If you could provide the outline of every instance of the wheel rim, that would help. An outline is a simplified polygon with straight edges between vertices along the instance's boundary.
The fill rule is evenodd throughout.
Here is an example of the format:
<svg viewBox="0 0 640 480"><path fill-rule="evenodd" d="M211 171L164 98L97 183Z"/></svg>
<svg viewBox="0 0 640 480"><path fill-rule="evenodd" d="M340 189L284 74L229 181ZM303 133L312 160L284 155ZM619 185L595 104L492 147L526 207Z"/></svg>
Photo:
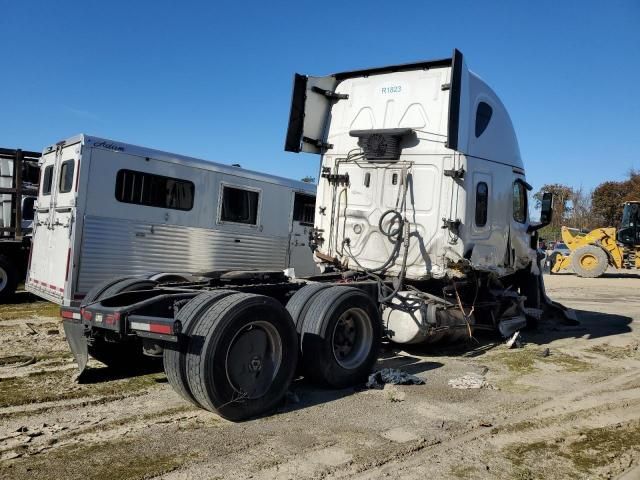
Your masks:
<svg viewBox="0 0 640 480"><path fill-rule="evenodd" d="M342 313L335 325L332 336L332 350L335 359L340 366L346 369L353 369L359 367L367 358L371 349L373 337L373 330L367 313L363 310L359 308L351 308Z"/></svg>
<svg viewBox="0 0 640 480"><path fill-rule="evenodd" d="M8 275L6 271L2 268L0 266L0 291L3 291L6 287L8 283Z"/></svg>
<svg viewBox="0 0 640 480"><path fill-rule="evenodd" d="M598 265L598 260L596 256L591 254L585 254L583 255L582 255L579 262L581 267L587 270L591 270L595 269Z"/></svg>
<svg viewBox="0 0 640 480"><path fill-rule="evenodd" d="M238 400L259 398L266 394L278 372L282 361L282 339L277 329L270 323L263 321L255 321L248 324L236 333L229 345L227 352L225 367L228 381L238 395Z"/></svg>

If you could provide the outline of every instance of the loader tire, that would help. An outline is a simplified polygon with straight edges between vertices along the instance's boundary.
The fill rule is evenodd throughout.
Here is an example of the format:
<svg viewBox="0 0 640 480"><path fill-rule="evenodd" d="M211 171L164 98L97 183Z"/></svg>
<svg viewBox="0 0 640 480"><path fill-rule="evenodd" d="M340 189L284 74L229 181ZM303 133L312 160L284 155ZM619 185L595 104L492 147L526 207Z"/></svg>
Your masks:
<svg viewBox="0 0 640 480"><path fill-rule="evenodd" d="M298 334L301 334L302 325L302 321L310 305L313 298L320 292L332 286L332 284L316 283L308 284L296 292L289 300L286 305L287 310L291 316Z"/></svg>
<svg viewBox="0 0 640 480"><path fill-rule="evenodd" d="M220 300L207 310L195 325L187 356L187 375L189 386L194 397L202 407L233 421L241 421L270 411L282 400L292 380L296 367L298 351L297 335L290 315L281 304L272 298L256 294L236 293Z"/></svg>
<svg viewBox="0 0 640 480"><path fill-rule="evenodd" d="M184 337L184 342L173 344L167 344L164 349L163 356L163 361L165 373L170 384L174 389L178 393L186 400L197 406L202 407L195 399L190 389L186 374L186 353L191 332L204 312L221 299L234 293L232 290L219 290L215 291L202 293L193 298L181 308L175 318L176 320L181 322L181 332Z"/></svg>
<svg viewBox="0 0 640 480"><path fill-rule="evenodd" d="M608 264L608 258L606 252L600 247L593 245L586 245L573 252L571 264L574 271L578 276L588 278L594 278L599 277L607 270Z"/></svg>
<svg viewBox="0 0 640 480"><path fill-rule="evenodd" d="M306 376L320 383L336 388L343 388L364 382L370 373L378 355L382 332L381 320L377 306L367 294L357 288L340 286L334 286L316 294L303 319L301 338L302 366Z"/></svg>
<svg viewBox="0 0 640 480"><path fill-rule="evenodd" d="M18 272L13 264L6 255L0 255L0 302L4 302L8 298L15 293L18 283Z"/></svg>

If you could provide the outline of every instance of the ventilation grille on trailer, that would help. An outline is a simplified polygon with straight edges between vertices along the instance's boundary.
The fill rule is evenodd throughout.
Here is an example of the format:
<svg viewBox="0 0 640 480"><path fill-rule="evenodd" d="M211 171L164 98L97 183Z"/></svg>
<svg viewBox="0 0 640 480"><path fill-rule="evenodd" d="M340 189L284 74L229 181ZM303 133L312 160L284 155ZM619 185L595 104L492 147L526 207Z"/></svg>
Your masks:
<svg viewBox="0 0 640 480"><path fill-rule="evenodd" d="M382 129L360 130L354 130L350 131L350 136L358 138L358 145L363 149L366 160L398 160L401 153L401 141L404 136L412 133L412 129L406 128L398 128L396 129Z"/></svg>

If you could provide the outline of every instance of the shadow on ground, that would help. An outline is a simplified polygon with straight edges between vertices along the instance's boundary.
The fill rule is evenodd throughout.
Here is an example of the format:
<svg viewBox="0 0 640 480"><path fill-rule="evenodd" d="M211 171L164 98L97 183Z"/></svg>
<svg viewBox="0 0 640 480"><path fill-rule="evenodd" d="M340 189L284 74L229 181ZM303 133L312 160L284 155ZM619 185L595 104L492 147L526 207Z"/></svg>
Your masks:
<svg viewBox="0 0 640 480"><path fill-rule="evenodd" d="M162 361L146 361L142 364L126 370L104 366L98 367L87 367L81 375L77 378L77 382L81 384L94 384L142 376L154 373L159 373L163 371ZM167 381L164 376L158 383L163 383Z"/></svg>
<svg viewBox="0 0 640 480"><path fill-rule="evenodd" d="M386 368L396 368L411 374L419 374L442 367L442 362L432 360L442 357L458 356L463 357L476 357L484 354L496 347L504 344L504 340L496 333L484 331L477 331L472 339L454 344L424 345L407 345L399 346L389 343L384 343L375 370ZM632 331L629 324L633 321L630 317L593 311L575 310L580 324L571 326L549 321L540 322L537 327L523 330L522 336L525 343L544 345L556 340L566 338L579 338L594 339L618 335ZM356 393L362 389L362 385L339 390L319 387L300 376L291 386L291 392L284 404L277 410L281 413L303 409L320 404L332 402ZM162 362L151 362L132 371L124 371L108 368L88 368L82 375L81 383L91 384L133 377L162 371Z"/></svg>

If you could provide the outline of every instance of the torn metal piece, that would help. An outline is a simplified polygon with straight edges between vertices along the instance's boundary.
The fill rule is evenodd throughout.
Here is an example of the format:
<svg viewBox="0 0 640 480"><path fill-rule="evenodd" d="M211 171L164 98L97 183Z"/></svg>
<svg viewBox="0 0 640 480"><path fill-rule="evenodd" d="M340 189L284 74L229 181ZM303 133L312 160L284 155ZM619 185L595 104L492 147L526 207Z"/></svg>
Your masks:
<svg viewBox="0 0 640 480"><path fill-rule="evenodd" d="M506 346L511 349L512 348L519 348L523 345L520 339L520 332L516 331L510 338L506 343Z"/></svg>

